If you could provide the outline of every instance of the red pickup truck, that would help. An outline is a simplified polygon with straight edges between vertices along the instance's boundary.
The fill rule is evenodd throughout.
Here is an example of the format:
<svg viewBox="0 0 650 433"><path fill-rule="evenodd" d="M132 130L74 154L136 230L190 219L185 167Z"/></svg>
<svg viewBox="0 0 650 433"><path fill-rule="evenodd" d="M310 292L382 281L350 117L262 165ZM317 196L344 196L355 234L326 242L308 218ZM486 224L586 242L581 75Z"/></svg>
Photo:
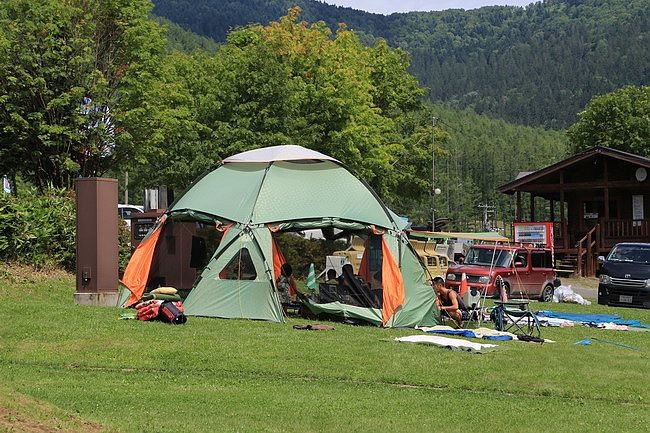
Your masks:
<svg viewBox="0 0 650 433"><path fill-rule="evenodd" d="M501 284L503 284L506 292L509 297L516 295L526 298L538 298L546 303L552 301L554 288L555 273L553 267L551 250L547 248L535 248L500 245L475 245L470 248L464 261L449 267L446 274L446 286L451 289L459 291L462 275L465 273L469 287L477 289L481 294L485 293L489 296L499 297Z"/></svg>

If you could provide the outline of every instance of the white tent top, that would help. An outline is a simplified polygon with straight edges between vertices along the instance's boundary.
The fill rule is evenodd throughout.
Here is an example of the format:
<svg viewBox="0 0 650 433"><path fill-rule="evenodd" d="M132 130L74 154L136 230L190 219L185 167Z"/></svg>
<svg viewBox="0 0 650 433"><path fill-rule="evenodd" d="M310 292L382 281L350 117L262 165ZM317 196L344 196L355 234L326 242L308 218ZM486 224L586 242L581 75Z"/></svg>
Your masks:
<svg viewBox="0 0 650 433"><path fill-rule="evenodd" d="M340 161L316 151L312 150L296 145L280 145L246 151L229 157L223 160L224 163L241 162L266 162L279 161L302 160L326 160L333 161L338 163Z"/></svg>

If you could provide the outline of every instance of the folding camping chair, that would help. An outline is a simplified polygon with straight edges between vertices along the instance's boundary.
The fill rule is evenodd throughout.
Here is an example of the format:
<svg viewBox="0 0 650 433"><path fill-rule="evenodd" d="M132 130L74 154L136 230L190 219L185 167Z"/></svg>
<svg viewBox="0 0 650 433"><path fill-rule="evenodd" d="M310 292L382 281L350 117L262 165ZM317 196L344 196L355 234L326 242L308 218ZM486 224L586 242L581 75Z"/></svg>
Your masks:
<svg viewBox="0 0 650 433"><path fill-rule="evenodd" d="M530 304L529 300L520 299L522 300L498 301L494 301L495 305L491 313L491 317L495 324L495 330L511 332L518 335L522 334L528 336L541 337L541 333L539 321L535 315L530 309Z"/></svg>

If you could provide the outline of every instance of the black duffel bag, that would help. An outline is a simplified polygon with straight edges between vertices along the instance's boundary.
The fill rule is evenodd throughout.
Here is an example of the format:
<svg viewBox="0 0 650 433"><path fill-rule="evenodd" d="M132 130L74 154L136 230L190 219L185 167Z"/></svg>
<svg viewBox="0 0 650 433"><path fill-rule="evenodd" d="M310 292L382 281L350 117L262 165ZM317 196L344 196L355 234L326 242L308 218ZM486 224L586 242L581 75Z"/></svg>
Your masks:
<svg viewBox="0 0 650 433"><path fill-rule="evenodd" d="M166 301L161 304L158 317L160 320L174 324L184 324L187 320L180 302L176 302Z"/></svg>

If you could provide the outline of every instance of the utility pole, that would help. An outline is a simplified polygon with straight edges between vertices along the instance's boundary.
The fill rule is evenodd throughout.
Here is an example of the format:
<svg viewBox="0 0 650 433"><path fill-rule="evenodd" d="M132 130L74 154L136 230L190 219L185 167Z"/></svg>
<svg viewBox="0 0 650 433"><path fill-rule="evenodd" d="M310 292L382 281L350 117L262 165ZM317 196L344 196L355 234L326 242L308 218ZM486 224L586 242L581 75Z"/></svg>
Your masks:
<svg viewBox="0 0 650 433"><path fill-rule="evenodd" d="M129 204L129 200L128 185L129 184L128 171L126 171L125 174L125 180L124 199L124 204Z"/></svg>
<svg viewBox="0 0 650 433"><path fill-rule="evenodd" d="M435 127L436 119L437 118L433 117L432 126L432 172L431 195L431 207L432 223L431 230L435 232L435 197L436 193L435 182ZM438 188L438 194L440 191Z"/></svg>
<svg viewBox="0 0 650 433"><path fill-rule="evenodd" d="M477 208L483 209L483 230L489 230L488 225L488 214L490 213L494 213L495 205L481 204L477 206L479 207Z"/></svg>

